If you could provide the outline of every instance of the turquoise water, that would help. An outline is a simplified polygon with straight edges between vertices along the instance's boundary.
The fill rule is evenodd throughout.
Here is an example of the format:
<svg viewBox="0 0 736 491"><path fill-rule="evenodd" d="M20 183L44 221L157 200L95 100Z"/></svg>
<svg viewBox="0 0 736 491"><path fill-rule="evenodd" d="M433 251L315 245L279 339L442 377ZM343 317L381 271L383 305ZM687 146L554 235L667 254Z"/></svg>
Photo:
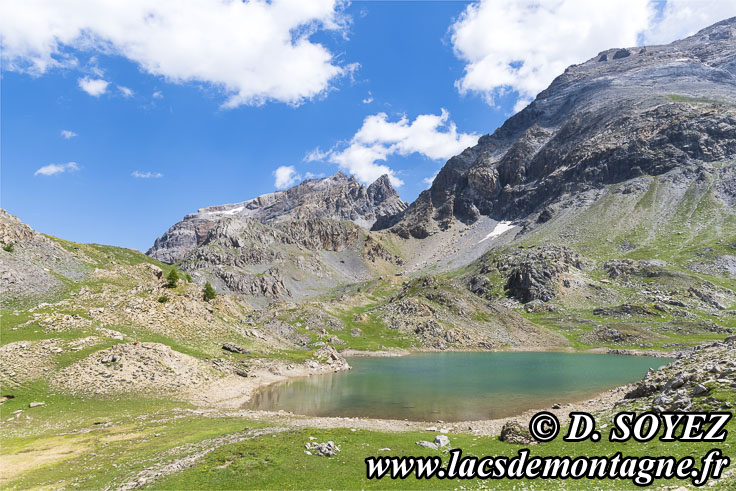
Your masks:
<svg viewBox="0 0 736 491"><path fill-rule="evenodd" d="M322 416L366 417L426 421L457 421L491 419L511 416L530 409L549 407L553 404L583 400L605 390L641 379L650 367L656 368L669 363L670 359L661 358L609 355L529 352L499 353L430 353L388 358L356 357L348 360L353 369L347 372L300 378L269 386L258 392L246 407L251 409L292 411L299 414Z"/></svg>

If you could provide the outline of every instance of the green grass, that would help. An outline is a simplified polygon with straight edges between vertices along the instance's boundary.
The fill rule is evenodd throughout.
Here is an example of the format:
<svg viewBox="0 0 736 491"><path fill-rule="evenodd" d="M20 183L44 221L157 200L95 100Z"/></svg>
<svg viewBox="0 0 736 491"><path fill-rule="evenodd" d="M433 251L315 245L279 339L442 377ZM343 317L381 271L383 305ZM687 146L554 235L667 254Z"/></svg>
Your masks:
<svg viewBox="0 0 736 491"><path fill-rule="evenodd" d="M715 104L727 105L732 106L736 105L736 104L725 101L721 101L713 99L701 97L695 97L683 95L675 94L668 94L668 97L672 100L676 102L698 103Z"/></svg>
<svg viewBox="0 0 736 491"><path fill-rule="evenodd" d="M51 393L42 382L27 385L14 399L0 406L0 415L4 419L18 408L24 411L17 422L6 423L0 438L0 458L16 467L27 462L34 466L0 484L5 488L60 487L79 487L90 489L119 486L145 468L191 454L197 449L188 445L244 430L263 427L269 424L234 416L205 416L188 413L186 405L165 400L125 397L86 399ZM297 428L219 447L191 467L154 482L151 487L159 489L437 489L478 487L481 483L472 481L416 480L413 476L403 481L366 479L364 459L369 456L440 456L447 460L447 454L416 446L415 441L434 439L435 432L390 433L368 430ZM606 438L609 415L601 415L596 418L604 436L601 442L567 443L558 438L552 442L531 447L532 456L610 456L619 451L626 456L692 456L698 459L715 445L711 443L664 443L656 440L646 443L609 443ZM463 450L463 456L514 456L522 446L504 443L493 437L480 437L469 434L449 434L452 446ZM310 441L310 436L321 442L332 440L343 449L337 456L330 458L304 454L304 444ZM591 489L593 482L535 481L532 486L539 489ZM715 383L709 396L734 403L736 396L733 389ZM531 482L506 480L485 483L495 489L514 489L531 487ZM731 439L718 446L727 457L736 458L736 442ZM631 481L605 481L605 488L632 489ZM38 400L46 402L46 406L29 409L27 403ZM655 487L682 484L678 481L659 481ZM627 408L641 412L646 408L639 402ZM736 431L736 421L731 421L727 428L731 435ZM722 482L715 489L729 489L729 483ZM705 408L701 397L698 408Z"/></svg>
<svg viewBox="0 0 736 491"><path fill-rule="evenodd" d="M298 430L223 447L209 455L204 461L192 468L165 478L151 486L156 489L421 489L476 488L480 483L476 481L431 479L421 481L412 476L404 480L367 480L364 459L370 456L441 456L446 464L448 454L416 446L415 441L434 439L434 432L385 433L372 431L341 429L326 430L308 429ZM715 445L711 443L663 443L656 439L647 443L610 443L607 438L607 429L603 429L603 439L599 442L567 443L560 437L551 442L530 447L532 456L610 456L620 451L625 456L692 456L698 459ZM449 435L453 448L462 448L464 456L514 456L522 446L504 443L493 437L478 437L468 434ZM505 480L485 483L493 489L515 489L531 487L535 489L588 489L601 486L602 481L525 481ZM310 441L310 436L321 442L332 440L343 450L332 458L304 454L304 444ZM605 489L633 489L631 481L605 481ZM718 446L725 455L735 458L736 450L734 442L728 441ZM680 481L656 481L656 487L678 485ZM736 429L736 421L728 424L729 433ZM605 419L598 418L598 427L606 423ZM388 447L390 451L378 451Z"/></svg>
<svg viewBox="0 0 736 491"><path fill-rule="evenodd" d="M0 458L17 469L26 463L31 466L24 472L14 474L9 482L0 484L4 488L8 485L19 488L74 486L86 489L100 489L111 485L118 486L135 473L152 465L162 458L173 458L191 453L187 445L250 428L261 427L263 423L232 417L204 417L185 412L169 401L139 398L81 399L46 395L39 399L46 400L46 406L29 409L26 402L40 398L23 396L2 405L2 415L9 414L17 406L25 409L17 425L25 424L26 431L7 432L0 436ZM32 421L24 421L25 415L30 415ZM27 430L29 424L39 429Z"/></svg>
<svg viewBox="0 0 736 491"><path fill-rule="evenodd" d="M395 330L389 328L378 318L378 314L374 310L378 304L372 304L353 308L341 312L338 317L346 327L344 331L332 331L346 342L346 347L358 350L379 350L385 348L397 348L402 349L409 348L412 340ZM354 338L349 332L354 328L361 329L362 335ZM359 321L354 319L363 315L367 315L367 320Z"/></svg>
<svg viewBox="0 0 736 491"><path fill-rule="evenodd" d="M661 351L669 351L695 345L721 340L730 334L705 331L692 321L684 321L669 315L655 316L634 316L621 318L593 315L590 310L566 310L561 312L530 313L519 310L519 314L535 324L543 326L564 336L569 341L572 348L583 350L601 347L616 348L645 349ZM625 334L640 334L642 339L630 344L620 344L612 342L586 343L582 337L599 326L616 329ZM733 319L716 318L723 327L731 327L734 323Z"/></svg>

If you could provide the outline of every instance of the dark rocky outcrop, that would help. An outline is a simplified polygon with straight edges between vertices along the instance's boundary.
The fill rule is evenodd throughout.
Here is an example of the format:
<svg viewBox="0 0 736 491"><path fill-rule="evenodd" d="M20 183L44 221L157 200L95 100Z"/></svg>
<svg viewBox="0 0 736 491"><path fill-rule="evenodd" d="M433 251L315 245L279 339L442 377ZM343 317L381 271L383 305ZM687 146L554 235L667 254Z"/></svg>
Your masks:
<svg viewBox="0 0 736 491"><path fill-rule="evenodd" d="M505 423L501 430L499 439L502 441L513 444L524 445L532 445L537 443L527 428L523 426L520 422L513 420Z"/></svg>
<svg viewBox="0 0 736 491"><path fill-rule="evenodd" d="M615 279L621 277L635 276L650 277L648 278L659 276L662 272L665 265L664 261L654 260L641 260L624 259L620 260L609 260L603 264L603 268L610 278Z"/></svg>
<svg viewBox="0 0 736 491"><path fill-rule="evenodd" d="M601 307L593 310L594 315L614 317L646 316L655 316L660 314L648 306L627 304L623 304L615 307Z"/></svg>
<svg viewBox="0 0 736 491"><path fill-rule="evenodd" d="M524 303L539 300L546 302L552 299L556 294L556 283L559 276L569 271L571 267L582 270L586 265L585 261L576 253L567 247L553 246L544 246L527 249L521 249L510 254L504 255L497 259L496 268L507 277L505 287L511 297L515 298Z"/></svg>

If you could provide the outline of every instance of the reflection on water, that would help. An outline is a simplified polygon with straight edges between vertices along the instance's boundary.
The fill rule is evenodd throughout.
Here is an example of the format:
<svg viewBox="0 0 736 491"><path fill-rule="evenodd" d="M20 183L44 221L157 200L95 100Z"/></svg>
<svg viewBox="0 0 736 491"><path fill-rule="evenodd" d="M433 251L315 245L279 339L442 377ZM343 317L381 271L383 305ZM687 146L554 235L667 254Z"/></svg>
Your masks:
<svg viewBox="0 0 736 491"><path fill-rule="evenodd" d="M291 380L259 390L245 407L252 409L271 410L285 410L307 415L455 421L489 419L510 416L529 409L546 407L558 402L568 402L587 398L598 392L637 380L651 367L658 367L668 363L669 359L625 356L559 353L427 353L395 358L353 358L349 360L354 370Z"/></svg>

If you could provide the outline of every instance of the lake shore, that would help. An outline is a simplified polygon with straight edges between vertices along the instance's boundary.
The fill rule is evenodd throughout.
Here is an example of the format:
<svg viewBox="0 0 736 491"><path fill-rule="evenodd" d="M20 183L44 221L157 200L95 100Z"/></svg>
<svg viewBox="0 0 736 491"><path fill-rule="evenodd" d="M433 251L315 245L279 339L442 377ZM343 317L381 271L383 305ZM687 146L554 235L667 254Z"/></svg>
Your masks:
<svg viewBox="0 0 736 491"><path fill-rule="evenodd" d="M674 358L678 353L659 350L627 349L620 349L603 347L599 347L582 350L569 347L565 348L518 347L510 347L502 349L463 349L459 350L447 349L443 350L430 348L394 349L372 351L368 350L345 349L339 353L345 357L396 357L405 356L422 353L460 353L465 352L469 353L484 352L494 353L497 352L548 352L594 354L610 354L628 356L641 356L665 358Z"/></svg>
<svg viewBox="0 0 736 491"><path fill-rule="evenodd" d="M432 431L438 433L469 433L480 436L497 436L506 422L518 421L526 426L533 415L541 411L547 411L556 415L561 422L566 421L570 412L583 412L594 413L611 409L623 401L625 395L639 382L635 382L601 392L591 398L579 401L527 410L519 414L503 418L454 422L426 421L411 421L399 419L392 419L353 417L326 417L302 415L286 411L232 410L225 410L213 408L195 410L203 416L224 416L250 418L267 422L276 425L298 428L341 428L393 432Z"/></svg>
<svg viewBox="0 0 736 491"><path fill-rule="evenodd" d="M514 415L501 418L452 422L428 421L412 421L401 419L354 417L310 416L282 410L274 411L243 409L257 392L282 382L343 371L324 366L315 368L285 363L280 360L274 360L253 371L254 378L230 376L215 382L205 390L192 395L192 400L203 414L214 414L253 418L277 424L299 427L338 428L356 428L386 431L416 431L434 427L437 431L445 430L449 433L460 432L482 435L497 435L506 422L514 420L527 424L529 419L539 411L549 411L564 420L571 411L595 412L611 408L622 401L625 395L639 380L589 395L585 398L526 410ZM587 350L480 350L476 351L406 350L361 351L357 350L346 350L340 354L347 357L400 357L426 353L460 352L477 353L488 352L545 352L634 356L675 357L672 353L637 350L611 350L606 347Z"/></svg>

